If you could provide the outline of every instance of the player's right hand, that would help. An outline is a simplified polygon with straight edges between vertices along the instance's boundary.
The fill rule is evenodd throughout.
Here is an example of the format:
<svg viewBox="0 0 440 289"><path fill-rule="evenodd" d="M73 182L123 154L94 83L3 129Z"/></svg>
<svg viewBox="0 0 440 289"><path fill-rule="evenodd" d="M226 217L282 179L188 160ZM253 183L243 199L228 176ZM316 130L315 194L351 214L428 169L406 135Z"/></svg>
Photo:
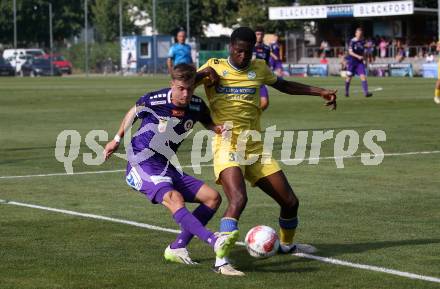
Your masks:
<svg viewBox="0 0 440 289"><path fill-rule="evenodd" d="M107 143L103 152L103 153L105 160L109 159L110 156L117 150L119 146L119 142L117 142L114 140L111 141Z"/></svg>
<svg viewBox="0 0 440 289"><path fill-rule="evenodd" d="M217 86L218 85L220 81L220 77L219 76L213 68L209 67L207 67L206 70L207 76L210 82L208 86L209 87L213 86Z"/></svg>
<svg viewBox="0 0 440 289"><path fill-rule="evenodd" d="M330 110L336 110L337 105L336 100L337 97L336 96L337 90L328 90L326 89L322 91L320 95L322 98L326 100L326 106L328 106L332 109Z"/></svg>

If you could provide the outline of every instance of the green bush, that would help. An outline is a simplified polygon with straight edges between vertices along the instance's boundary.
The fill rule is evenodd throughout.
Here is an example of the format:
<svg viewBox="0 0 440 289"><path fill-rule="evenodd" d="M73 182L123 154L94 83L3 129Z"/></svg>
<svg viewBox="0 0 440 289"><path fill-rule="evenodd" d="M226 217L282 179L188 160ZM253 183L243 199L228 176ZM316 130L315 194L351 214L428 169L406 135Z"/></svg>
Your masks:
<svg viewBox="0 0 440 289"><path fill-rule="evenodd" d="M97 43L89 44L89 72L103 73L105 65L110 63L110 59L114 69L115 64L119 67L120 61L120 47L119 42L108 42L104 43ZM82 43L73 45L69 48L62 48L57 52L61 54L71 61L75 72L76 71L84 72L85 68L85 47L84 43Z"/></svg>

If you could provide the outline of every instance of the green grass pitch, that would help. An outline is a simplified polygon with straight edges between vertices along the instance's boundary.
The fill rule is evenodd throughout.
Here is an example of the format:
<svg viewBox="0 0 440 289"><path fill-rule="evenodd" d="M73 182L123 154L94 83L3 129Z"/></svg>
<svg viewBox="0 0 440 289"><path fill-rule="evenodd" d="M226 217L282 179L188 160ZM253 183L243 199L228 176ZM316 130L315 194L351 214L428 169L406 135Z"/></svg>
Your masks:
<svg viewBox="0 0 440 289"><path fill-rule="evenodd" d="M277 256L263 260L252 259L243 247L237 246L231 257L239 268L248 274L243 278L229 278L211 273L214 255L206 245L195 238L189 248L194 259L201 261L201 265L192 267L166 263L162 256L164 248L176 236L171 233L149 230L127 225L4 204L0 204L0 288L257 288L440 288L438 283L411 279L384 273L324 263L294 256ZM304 162L296 166L281 165L300 200L300 228L297 234L297 241L314 244L320 250L317 255L356 263L376 266L440 278L440 153L386 156L379 166L364 166L359 158L344 159L345 168L337 169L334 159L322 159L316 166ZM116 170L125 168L125 161L115 157L101 166L85 166L82 153L91 152L85 143L85 137L90 130L106 130L112 138L126 110L146 91L168 86L168 77L157 77L25 78L0 78L0 176L34 175L64 172L63 164L55 159L56 136L64 129L78 130L82 138L79 157L73 163L74 172ZM379 143L385 153L431 152L440 150L440 107L432 101L434 80L413 78L369 78L369 84L375 95L370 99L362 98L359 79L353 79L351 98L343 97L343 80L339 78L310 78L296 80L310 84L340 89L337 112L329 112L318 97L285 95L270 89L270 108L263 116L263 127L277 125L277 130L335 130L354 129L361 137L361 144L355 155L369 151L362 143L363 133L372 129L385 131L387 140ZM106 216L177 229L169 213L162 207L152 205L140 194L132 190L125 184L123 171L111 173L17 178L0 178L0 199ZM249 202L240 222L242 238L253 225L264 224L277 228L278 206L257 189L248 187ZM191 137L182 146L179 157L182 164L190 164ZM200 177L222 192L221 187L214 185L212 167L203 167ZM325 141L321 150L321 157L333 156L333 141ZM208 226L215 231L226 202ZM281 138L275 142L275 158L280 159ZM187 173L193 174L192 168L186 168Z"/></svg>

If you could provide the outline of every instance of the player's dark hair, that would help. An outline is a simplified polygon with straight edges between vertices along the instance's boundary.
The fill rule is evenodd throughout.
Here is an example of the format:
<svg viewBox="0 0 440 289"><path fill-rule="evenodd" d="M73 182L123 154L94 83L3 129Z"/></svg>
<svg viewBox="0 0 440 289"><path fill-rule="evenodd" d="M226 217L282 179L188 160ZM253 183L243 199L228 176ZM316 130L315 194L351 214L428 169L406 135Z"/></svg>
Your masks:
<svg viewBox="0 0 440 289"><path fill-rule="evenodd" d="M186 82L194 81L196 76L196 70L194 66L189 64L181 63L182 64L177 64L173 69L171 73L171 76L172 80L178 80Z"/></svg>
<svg viewBox="0 0 440 289"><path fill-rule="evenodd" d="M247 27L239 27L232 32L230 41L233 44L240 40L245 42L252 43L254 46L256 42L256 38L255 33L251 28Z"/></svg>
<svg viewBox="0 0 440 289"><path fill-rule="evenodd" d="M260 32L265 33L265 31L263 27L262 26L258 26L255 28L255 32Z"/></svg>

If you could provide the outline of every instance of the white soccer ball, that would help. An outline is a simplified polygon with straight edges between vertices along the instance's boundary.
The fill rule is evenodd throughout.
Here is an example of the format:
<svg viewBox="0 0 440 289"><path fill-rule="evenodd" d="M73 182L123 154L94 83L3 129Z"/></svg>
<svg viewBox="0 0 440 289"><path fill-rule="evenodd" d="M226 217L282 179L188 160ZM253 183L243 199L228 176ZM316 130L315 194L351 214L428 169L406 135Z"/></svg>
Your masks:
<svg viewBox="0 0 440 289"><path fill-rule="evenodd" d="M279 239L274 229L270 227L263 225L253 227L246 235L245 240L247 250L252 257L259 258L267 258L275 255L278 250L279 246Z"/></svg>

